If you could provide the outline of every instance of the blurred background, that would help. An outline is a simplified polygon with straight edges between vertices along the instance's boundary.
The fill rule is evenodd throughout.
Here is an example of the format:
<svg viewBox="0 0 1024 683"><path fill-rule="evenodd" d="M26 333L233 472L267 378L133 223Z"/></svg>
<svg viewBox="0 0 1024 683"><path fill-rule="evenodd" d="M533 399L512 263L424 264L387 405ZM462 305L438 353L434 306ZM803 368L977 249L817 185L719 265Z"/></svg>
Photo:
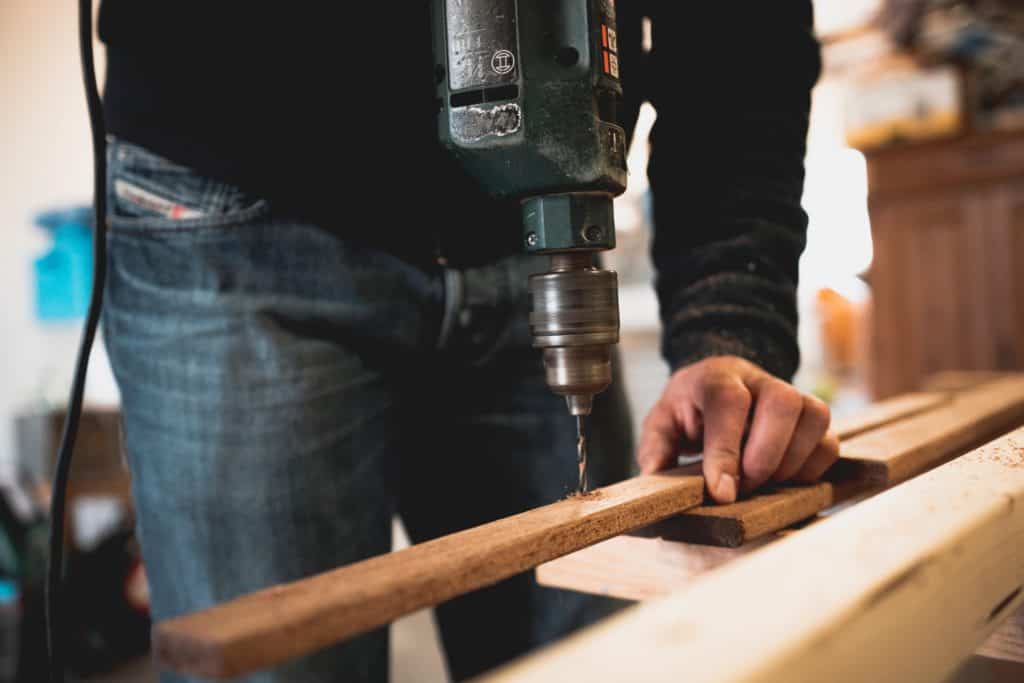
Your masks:
<svg viewBox="0 0 1024 683"><path fill-rule="evenodd" d="M829 401L838 415L855 410L869 401L918 388L925 377L940 370L1024 370L1024 273L1015 266L1024 256L1024 5L1014 0L816 0L817 30L823 45L824 71L814 95L804 205L810 217L808 245L800 266L799 299L803 361L795 383ZM0 254L0 635L0 680L41 681L40 583L44 559L48 480L90 284L90 228L91 156L78 59L74 3L24 0L0 1L0 220L6 243ZM121 464L117 392L101 343L94 352L86 395L88 408L75 461L69 532L74 551L69 568L75 666L82 674L114 676L96 680L153 681L145 660L147 599L144 575L132 537L127 474ZM637 423L655 400L668 373L658 353L659 325L647 252L650 237L646 134L658 114L646 105L630 155L631 185L616 207L620 246L607 261L620 272L624 368ZM399 622L394 638L395 680L444 680L444 667L432 639L428 612ZM959 676L971 681L1008 680L997 664L973 660ZM103 71L103 50L97 43L98 70Z"/></svg>

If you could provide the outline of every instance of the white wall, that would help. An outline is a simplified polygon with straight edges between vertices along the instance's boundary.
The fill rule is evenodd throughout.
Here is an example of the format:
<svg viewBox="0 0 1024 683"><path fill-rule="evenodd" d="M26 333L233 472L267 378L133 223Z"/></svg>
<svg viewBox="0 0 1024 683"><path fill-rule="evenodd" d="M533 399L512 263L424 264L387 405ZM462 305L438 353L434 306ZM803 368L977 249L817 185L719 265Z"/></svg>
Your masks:
<svg viewBox="0 0 1024 683"><path fill-rule="evenodd" d="M13 453L12 418L17 410L45 400L58 401L66 394L80 323L44 327L34 322L31 260L45 251L48 243L43 232L32 225L32 216L41 209L90 202L92 168L90 142L78 57L76 3L65 0L0 0L0 230L3 236L0 246L0 472L10 463ZM110 386L102 357L97 374L100 386ZM109 388L96 391L90 386L90 395L110 396Z"/></svg>

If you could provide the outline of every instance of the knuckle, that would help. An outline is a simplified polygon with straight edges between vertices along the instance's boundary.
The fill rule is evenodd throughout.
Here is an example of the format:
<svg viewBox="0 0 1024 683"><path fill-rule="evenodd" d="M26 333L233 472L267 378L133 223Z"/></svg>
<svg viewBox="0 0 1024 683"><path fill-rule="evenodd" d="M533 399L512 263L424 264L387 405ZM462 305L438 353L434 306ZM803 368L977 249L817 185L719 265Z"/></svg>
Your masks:
<svg viewBox="0 0 1024 683"><path fill-rule="evenodd" d="M831 412L829 406L819 399L812 396L805 396L803 408L804 414L812 425L819 428L824 432L831 420Z"/></svg>
<svg viewBox="0 0 1024 683"><path fill-rule="evenodd" d="M760 483L767 480L772 476L774 468L769 464L762 461L753 461L751 462L745 462L743 466L744 473L749 480Z"/></svg>
<svg viewBox="0 0 1024 683"><path fill-rule="evenodd" d="M799 392L790 385L780 382L766 392L763 402L765 408L771 416L781 418L789 418L800 415L804 408L803 398Z"/></svg>
<svg viewBox="0 0 1024 683"><path fill-rule="evenodd" d="M784 470L782 469L777 470L770 478L772 481L781 483L793 479L799 470L794 471L793 468L788 468Z"/></svg>
<svg viewBox="0 0 1024 683"><path fill-rule="evenodd" d="M839 455L837 449L823 448L818 450L803 469L797 475L797 480L807 483L811 483L821 478L835 463L838 459Z"/></svg>
<svg viewBox="0 0 1024 683"><path fill-rule="evenodd" d="M783 459L783 464L773 473L771 478L776 481L785 481L792 478L806 465L807 457L794 456L792 453L787 452Z"/></svg>
<svg viewBox="0 0 1024 683"><path fill-rule="evenodd" d="M726 356L715 356L704 359L697 365L705 376L718 374L723 375L731 375L736 374L741 367L742 360L736 357Z"/></svg>
<svg viewBox="0 0 1024 683"><path fill-rule="evenodd" d="M703 359L699 364L699 366L706 370L721 369L725 362L725 357L719 356L714 356Z"/></svg>
<svg viewBox="0 0 1024 683"><path fill-rule="evenodd" d="M722 373L709 376L704 383L704 394L708 403L721 406L749 407L751 400L750 392L734 375Z"/></svg>
<svg viewBox="0 0 1024 683"><path fill-rule="evenodd" d="M644 431L650 431L654 430L657 423L657 418L656 414L657 406L648 413L642 421L641 426Z"/></svg>
<svg viewBox="0 0 1024 683"><path fill-rule="evenodd" d="M685 377L681 377L681 381L680 386L684 383L690 387L700 387L705 383L709 374L713 372L713 368L709 363L710 359L706 359L687 368Z"/></svg>
<svg viewBox="0 0 1024 683"><path fill-rule="evenodd" d="M775 473L778 464L777 459L773 458L768 454L762 452L751 455L749 452L743 461L743 469L745 474L751 479L759 482L764 481L771 477Z"/></svg>
<svg viewBox="0 0 1024 683"><path fill-rule="evenodd" d="M732 367L735 372L744 372L754 374L767 374L763 369L744 358L736 356L728 357L731 369Z"/></svg>

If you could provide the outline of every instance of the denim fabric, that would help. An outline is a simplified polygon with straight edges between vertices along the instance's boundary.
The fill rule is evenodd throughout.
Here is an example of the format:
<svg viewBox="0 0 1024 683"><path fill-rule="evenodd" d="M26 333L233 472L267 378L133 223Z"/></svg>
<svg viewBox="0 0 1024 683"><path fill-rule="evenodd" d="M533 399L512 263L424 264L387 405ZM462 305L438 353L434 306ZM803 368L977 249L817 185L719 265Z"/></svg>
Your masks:
<svg viewBox="0 0 1024 683"><path fill-rule="evenodd" d="M527 275L536 263L524 256L466 270L418 268L386 253L345 241L327 228L276 214L272 205L124 142L112 141L110 149L110 265L104 325L106 343L122 394L126 443L155 620L191 611L276 583L290 581L390 550L392 516L399 513L415 543L557 500L576 487L575 429L563 402L549 392L528 334ZM529 573L441 605L436 611L449 667L456 680L474 675L608 613L614 606L606 600L538 587ZM387 681L387 632L382 630L245 680L264 682ZM608 482L628 476L632 436L621 382L597 401L591 481ZM373 222L373 212L354 196L338 196L338 221ZM164 682L186 680L165 673Z"/></svg>

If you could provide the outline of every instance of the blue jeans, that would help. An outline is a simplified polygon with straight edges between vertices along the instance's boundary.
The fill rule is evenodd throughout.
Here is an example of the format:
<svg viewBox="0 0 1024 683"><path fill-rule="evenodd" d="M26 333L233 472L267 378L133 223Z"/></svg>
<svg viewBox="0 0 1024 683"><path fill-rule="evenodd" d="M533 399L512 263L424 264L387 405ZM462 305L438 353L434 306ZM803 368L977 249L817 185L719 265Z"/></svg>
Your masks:
<svg viewBox="0 0 1024 683"><path fill-rule="evenodd" d="M105 340L122 394L124 423L141 543L151 586L153 616L158 620L206 607L276 583L289 581L390 551L392 516L399 513L415 543L555 501L576 487L575 430L563 401L550 393L528 334L527 276L535 263L523 255L468 269L417 267L383 251L359 245L323 227L276 214L271 204L124 142L113 141L110 148L110 264L104 323ZM456 680L474 675L607 614L614 606L606 600L538 587L529 572L439 606L437 617L450 671ZM245 680L262 682L387 681L387 629L381 630ZM618 381L595 407L591 481L606 483L629 476L632 445L627 407Z"/></svg>

